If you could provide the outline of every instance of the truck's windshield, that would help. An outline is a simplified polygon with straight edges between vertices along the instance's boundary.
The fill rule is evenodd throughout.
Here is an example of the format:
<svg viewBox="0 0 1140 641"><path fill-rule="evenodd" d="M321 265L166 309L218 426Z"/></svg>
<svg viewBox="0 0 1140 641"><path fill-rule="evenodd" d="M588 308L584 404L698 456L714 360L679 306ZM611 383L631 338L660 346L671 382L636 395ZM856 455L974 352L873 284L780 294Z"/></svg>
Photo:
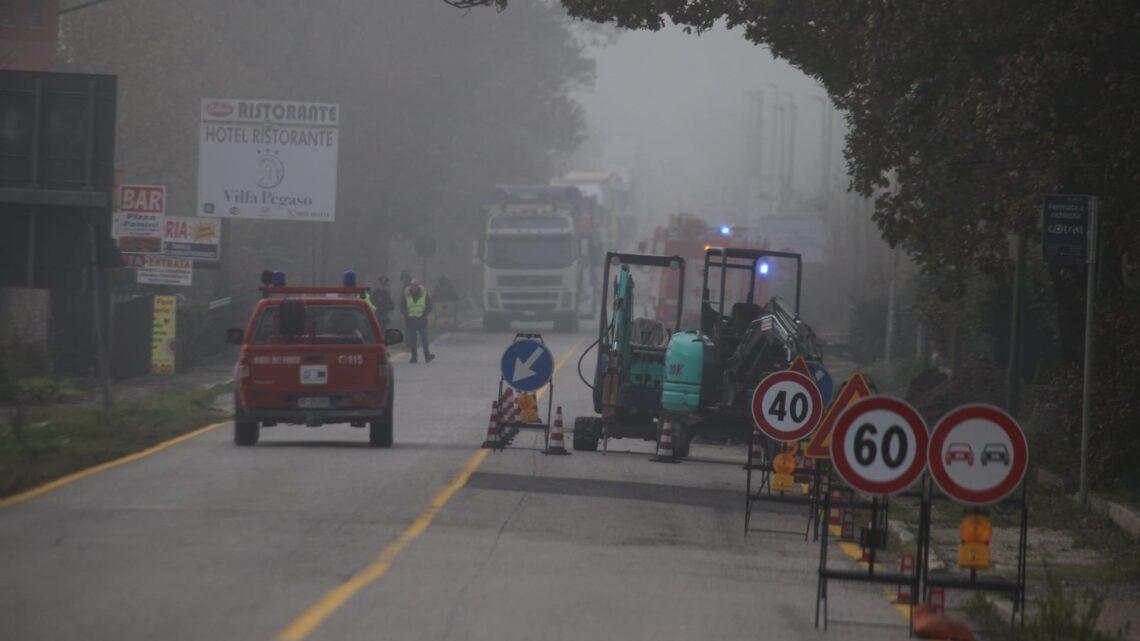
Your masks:
<svg viewBox="0 0 1140 641"><path fill-rule="evenodd" d="M256 323L251 342L255 344L280 343L286 341L311 344L369 344L377 342L376 335L365 311L361 307L341 305L307 305L305 309L306 321L306 334L291 340L281 336L277 322L278 308L274 306L265 308Z"/></svg>
<svg viewBox="0 0 1140 641"><path fill-rule="evenodd" d="M500 269L526 269L530 268L547 269L566 267L571 264L574 257L572 235L502 236L489 238L485 263L490 267Z"/></svg>

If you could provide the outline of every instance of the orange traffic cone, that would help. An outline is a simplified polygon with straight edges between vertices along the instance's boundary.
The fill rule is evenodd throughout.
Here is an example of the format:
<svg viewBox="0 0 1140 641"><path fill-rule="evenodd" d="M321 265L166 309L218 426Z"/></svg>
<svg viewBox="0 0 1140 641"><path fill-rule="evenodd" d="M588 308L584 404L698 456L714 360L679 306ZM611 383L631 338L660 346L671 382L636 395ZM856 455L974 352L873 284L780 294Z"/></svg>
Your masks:
<svg viewBox="0 0 1140 641"><path fill-rule="evenodd" d="M498 401L493 401L487 430L486 439L481 447L486 448L498 448L501 443L501 429L499 425L499 420Z"/></svg>
<svg viewBox="0 0 1140 641"><path fill-rule="evenodd" d="M547 447L546 454L563 455L569 455L570 453L565 447L562 412L561 406L557 406L555 418L550 428Z"/></svg>
<svg viewBox="0 0 1140 641"><path fill-rule="evenodd" d="M674 456L671 421L668 417L662 417L662 425L656 452L656 456L649 460L656 462L678 463L679 461Z"/></svg>

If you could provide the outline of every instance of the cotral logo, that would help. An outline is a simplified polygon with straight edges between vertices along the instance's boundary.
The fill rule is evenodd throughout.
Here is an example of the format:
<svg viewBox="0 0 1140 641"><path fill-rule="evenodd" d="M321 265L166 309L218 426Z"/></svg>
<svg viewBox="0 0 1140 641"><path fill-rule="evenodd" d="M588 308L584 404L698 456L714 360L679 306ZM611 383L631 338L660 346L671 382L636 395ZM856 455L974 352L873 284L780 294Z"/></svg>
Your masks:
<svg viewBox="0 0 1140 641"><path fill-rule="evenodd" d="M234 105L230 102L226 101L216 100L208 103L206 107L207 114L212 117L226 117L231 115L234 110Z"/></svg>

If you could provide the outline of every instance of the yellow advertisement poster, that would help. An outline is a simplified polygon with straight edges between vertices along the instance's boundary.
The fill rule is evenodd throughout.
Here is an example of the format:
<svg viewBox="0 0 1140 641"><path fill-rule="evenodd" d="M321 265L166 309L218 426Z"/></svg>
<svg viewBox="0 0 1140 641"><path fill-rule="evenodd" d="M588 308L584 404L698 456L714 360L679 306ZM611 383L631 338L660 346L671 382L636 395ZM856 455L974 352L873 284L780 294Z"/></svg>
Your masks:
<svg viewBox="0 0 1140 641"><path fill-rule="evenodd" d="M175 369L176 308L176 296L155 296L153 312L151 369L152 373L174 374Z"/></svg>

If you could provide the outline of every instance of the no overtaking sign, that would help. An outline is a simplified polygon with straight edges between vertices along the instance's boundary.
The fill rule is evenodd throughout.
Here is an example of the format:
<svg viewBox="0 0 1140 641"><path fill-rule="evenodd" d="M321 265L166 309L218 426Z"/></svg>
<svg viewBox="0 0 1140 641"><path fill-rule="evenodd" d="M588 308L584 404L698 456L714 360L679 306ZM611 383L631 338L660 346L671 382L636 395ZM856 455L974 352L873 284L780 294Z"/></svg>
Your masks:
<svg viewBox="0 0 1140 641"><path fill-rule="evenodd" d="M940 489L957 502L973 505L984 505L999 501L1013 491L1021 482L1027 469L1028 451L1026 439L1018 423L1002 410L989 405L973 404L960 406L949 413L938 422L931 435L928 454L931 475Z"/></svg>

